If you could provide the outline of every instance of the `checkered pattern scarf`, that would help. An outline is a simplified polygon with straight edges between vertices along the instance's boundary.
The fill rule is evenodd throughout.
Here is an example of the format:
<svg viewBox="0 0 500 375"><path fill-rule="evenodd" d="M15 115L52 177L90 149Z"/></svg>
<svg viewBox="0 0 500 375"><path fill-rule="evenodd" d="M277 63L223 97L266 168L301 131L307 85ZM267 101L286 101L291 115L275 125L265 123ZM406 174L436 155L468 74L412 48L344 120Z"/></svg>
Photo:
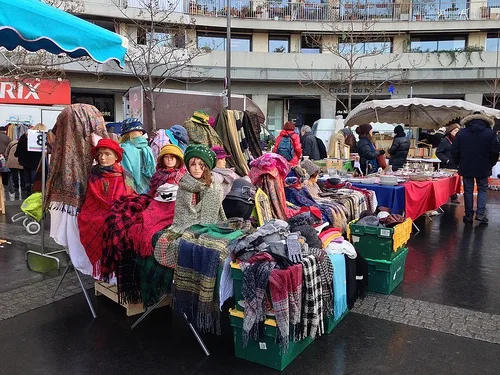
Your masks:
<svg viewBox="0 0 500 375"><path fill-rule="evenodd" d="M333 314L333 299L334 295L333 284L333 266L331 261L324 249L316 248L309 248L309 253L314 255L316 258L317 264L320 271L322 288L323 309L326 316L329 316Z"/></svg>
<svg viewBox="0 0 500 375"><path fill-rule="evenodd" d="M241 262L240 266L243 273L243 285L242 294L245 301L245 313L243 323L242 344L245 348L250 338L257 340L261 334L261 330L266 314L266 293L270 275L276 264L272 257L268 253L260 252L254 255L246 262Z"/></svg>
<svg viewBox="0 0 500 375"><path fill-rule="evenodd" d="M302 265L297 264L284 269L274 269L269 279L269 287L278 330L277 341L283 353L287 353L290 339L290 327L292 327L293 343L301 339L300 325L302 302Z"/></svg>
<svg viewBox="0 0 500 375"><path fill-rule="evenodd" d="M322 295L323 295L320 270L314 255L309 255L302 260L303 272L303 284L304 294L302 308L302 334L303 338L309 337L314 338L320 336L324 333L323 316L323 304Z"/></svg>

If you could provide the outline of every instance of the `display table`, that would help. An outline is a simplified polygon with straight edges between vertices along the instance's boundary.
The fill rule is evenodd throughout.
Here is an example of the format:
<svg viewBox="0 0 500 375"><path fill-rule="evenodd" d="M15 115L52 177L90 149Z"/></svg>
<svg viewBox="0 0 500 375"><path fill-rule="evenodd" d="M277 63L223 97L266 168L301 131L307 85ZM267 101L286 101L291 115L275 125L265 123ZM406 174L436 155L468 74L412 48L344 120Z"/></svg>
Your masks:
<svg viewBox="0 0 500 375"><path fill-rule="evenodd" d="M450 198L450 196L456 193L459 193L461 188L461 181L460 176L456 175L451 177L438 179L430 181L410 181L403 184L405 191L405 212L406 216L414 220L421 216L427 211L434 210L446 203Z"/></svg>
<svg viewBox="0 0 500 375"><path fill-rule="evenodd" d="M402 214L405 210L405 189L403 185L390 186L386 186L377 184L369 184L353 183L352 185L358 188L366 189L374 191L376 195L377 199L378 205L390 208L393 213L398 214Z"/></svg>

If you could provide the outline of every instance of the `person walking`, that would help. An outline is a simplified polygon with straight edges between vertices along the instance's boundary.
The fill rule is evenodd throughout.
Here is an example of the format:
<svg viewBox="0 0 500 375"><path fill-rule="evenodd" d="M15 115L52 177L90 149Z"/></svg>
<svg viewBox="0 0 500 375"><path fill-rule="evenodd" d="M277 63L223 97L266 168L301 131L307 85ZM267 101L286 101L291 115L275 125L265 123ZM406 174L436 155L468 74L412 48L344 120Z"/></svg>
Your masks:
<svg viewBox="0 0 500 375"><path fill-rule="evenodd" d="M275 153L279 154L285 158L292 167L298 165L302 156L302 148L299 135L295 131L295 123L289 121L284 124L283 128L277 138L272 151Z"/></svg>
<svg viewBox="0 0 500 375"><path fill-rule="evenodd" d="M403 167L407 160L407 156L410 148L410 139L406 136L403 126L399 125L394 128L394 134L395 134L393 142L391 146L388 150L388 153L390 156L389 164L392 166L392 170L395 171Z"/></svg>
<svg viewBox="0 0 500 375"><path fill-rule="evenodd" d="M310 126L304 125L301 130L301 134L302 154L304 156L308 156L312 160L319 160L321 159L317 141L314 135Z"/></svg>
<svg viewBox="0 0 500 375"><path fill-rule="evenodd" d="M454 162L451 156L451 147L456 135L460 129L460 124L454 123L446 127L445 137L441 141L436 151L436 156L440 159L442 168L457 170L457 166ZM459 204L458 196L457 192L450 197L452 203Z"/></svg>
<svg viewBox="0 0 500 375"><path fill-rule="evenodd" d="M7 160L7 166L10 170L13 184L13 191L17 200L20 193L19 189L21 188L21 192L25 190L25 180L24 171L22 166L15 155L17 148L18 144L18 140L13 140L15 141L10 142L5 152Z"/></svg>
<svg viewBox="0 0 500 375"><path fill-rule="evenodd" d="M11 139L6 133L6 128L7 127L4 126L0 127L0 154L5 155L3 156L7 159L6 149L11 141ZM2 178L2 182L4 186L6 190L8 186L10 172L1 172Z"/></svg>
<svg viewBox="0 0 500 375"><path fill-rule="evenodd" d="M475 220L484 223L488 223L488 219L485 214L488 185L488 178L492 173L492 168L498 160L500 153L500 143L496 134L491 128L494 124L493 120L486 116L478 113L462 118L461 125L466 127L457 133L451 147L451 154L453 162L458 166L458 173L463 177L465 214L463 220L467 223L473 222L474 216L474 201L473 197L474 183L476 183L478 192L476 213Z"/></svg>
<svg viewBox="0 0 500 375"><path fill-rule="evenodd" d="M33 185L35 178L36 171L40 162L42 154L41 152L28 151L28 145L27 132L19 138L17 148L14 154L18 159L20 165L24 167L25 181L26 191L28 196L33 193ZM47 131L47 127L43 124L39 123L40 124L35 125L31 130Z"/></svg>

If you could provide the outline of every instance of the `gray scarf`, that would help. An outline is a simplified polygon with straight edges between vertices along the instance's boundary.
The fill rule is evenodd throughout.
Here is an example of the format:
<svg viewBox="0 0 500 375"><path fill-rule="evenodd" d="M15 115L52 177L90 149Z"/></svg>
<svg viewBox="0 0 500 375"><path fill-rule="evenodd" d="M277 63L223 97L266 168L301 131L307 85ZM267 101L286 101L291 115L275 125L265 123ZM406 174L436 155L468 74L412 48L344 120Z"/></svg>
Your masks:
<svg viewBox="0 0 500 375"><path fill-rule="evenodd" d="M181 233L192 225L199 224L205 225L227 220L222 207L223 193L221 187L213 183L209 186L191 176L188 172L183 176L179 182L179 188L177 194L173 224L169 229L175 232ZM194 205L194 194L199 194L199 202Z"/></svg>

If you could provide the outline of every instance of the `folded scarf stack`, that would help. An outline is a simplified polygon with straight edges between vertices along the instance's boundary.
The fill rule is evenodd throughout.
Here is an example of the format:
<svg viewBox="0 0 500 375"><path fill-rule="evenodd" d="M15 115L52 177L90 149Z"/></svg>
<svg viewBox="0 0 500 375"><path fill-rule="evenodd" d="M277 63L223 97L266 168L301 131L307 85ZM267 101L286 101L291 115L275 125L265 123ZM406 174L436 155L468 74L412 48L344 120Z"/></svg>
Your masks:
<svg viewBox="0 0 500 375"><path fill-rule="evenodd" d="M218 291L216 291L216 280L219 267L227 256L230 243L244 235L242 230L234 230L230 228L221 228L216 225L211 225L194 225L185 231L179 243L178 263L174 274L173 297L173 305L176 310L185 313L190 321L202 332L210 332L220 334L220 323L218 297Z"/></svg>
<svg viewBox="0 0 500 375"><path fill-rule="evenodd" d="M302 305L302 337L304 338L308 337L315 338L322 335L324 332L323 317L323 295L320 270L314 255L308 255L302 260L304 297Z"/></svg>
<svg viewBox="0 0 500 375"><path fill-rule="evenodd" d="M290 337L290 326L293 334L292 340L295 342L301 339L301 332L300 327L301 321L302 299L302 264L296 264L285 269L274 269L269 279L269 286L272 302L278 328L277 342L284 354L288 352Z"/></svg>

